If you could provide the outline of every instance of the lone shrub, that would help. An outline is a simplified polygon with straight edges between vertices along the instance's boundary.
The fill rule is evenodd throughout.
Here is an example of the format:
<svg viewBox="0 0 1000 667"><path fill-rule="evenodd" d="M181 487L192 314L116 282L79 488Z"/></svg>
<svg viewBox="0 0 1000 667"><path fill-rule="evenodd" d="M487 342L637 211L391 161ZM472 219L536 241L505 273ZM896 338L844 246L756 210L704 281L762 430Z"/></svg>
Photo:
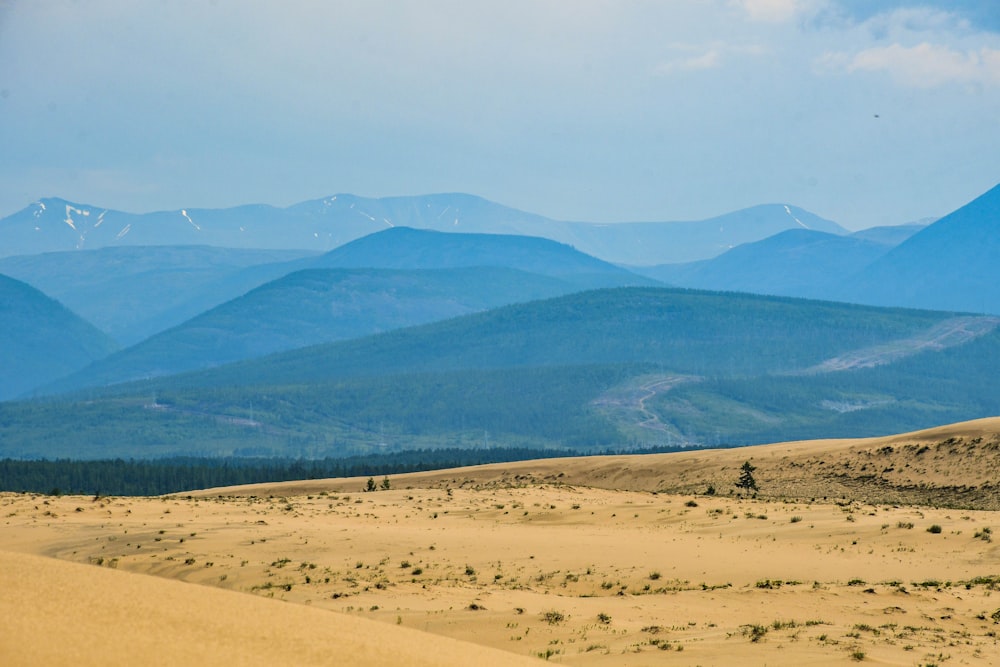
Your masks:
<svg viewBox="0 0 1000 667"><path fill-rule="evenodd" d="M565 616L560 612L552 610L554 611L548 611L543 613L542 617L548 624L553 625L563 622L565 620Z"/></svg>

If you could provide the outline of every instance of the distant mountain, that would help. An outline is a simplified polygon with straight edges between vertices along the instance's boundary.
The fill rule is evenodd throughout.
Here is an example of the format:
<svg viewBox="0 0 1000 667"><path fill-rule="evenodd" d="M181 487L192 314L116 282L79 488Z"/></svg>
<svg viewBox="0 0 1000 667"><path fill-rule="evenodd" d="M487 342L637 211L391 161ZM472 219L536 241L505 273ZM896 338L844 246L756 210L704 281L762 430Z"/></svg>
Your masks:
<svg viewBox="0 0 1000 667"><path fill-rule="evenodd" d="M703 289L736 291L807 298L830 298L845 278L859 271L889 251L891 247L854 236L841 236L802 229L785 231L761 241L741 245L713 259L686 264L667 265L640 269L643 274L673 285Z"/></svg>
<svg viewBox="0 0 1000 667"><path fill-rule="evenodd" d="M837 224L796 207L782 204L770 204L757 206L700 221L657 223L620 223L609 225L587 225L575 223L570 226L571 237L565 241L584 251L607 260L622 264L640 266L693 261L715 257L732 248L745 243L761 240L788 229L804 229L835 234L847 234L846 230Z"/></svg>
<svg viewBox="0 0 1000 667"><path fill-rule="evenodd" d="M203 297L210 300L246 287L248 292L101 361L52 386L59 389L103 385L209 367L300 347L364 336L388 330L421 324L508 304L555 296L594 287L649 286L656 282L547 239L508 235L446 233L400 227L385 230L352 242L321 256L249 267L202 288ZM277 274L284 276L258 286Z"/></svg>
<svg viewBox="0 0 1000 667"><path fill-rule="evenodd" d="M456 193L371 199L343 193L282 208L256 204L226 209L190 209L134 214L54 198L42 199L0 221L0 256L136 245L205 245L234 248L299 249L324 252L376 231L401 226L439 231L540 236L572 245L585 252L620 264L645 265L707 259L741 243L763 239L785 229L804 228L841 234L846 231L837 225L796 207L780 204L758 206L697 222L594 223L558 221L504 206L475 196Z"/></svg>
<svg viewBox="0 0 1000 667"><path fill-rule="evenodd" d="M414 269L429 269L500 266L562 279L581 288L635 285L654 285L655 281L581 252L567 245L546 239L524 236L489 234L450 233L406 228L393 228L356 240L309 262L314 267Z"/></svg>
<svg viewBox="0 0 1000 667"><path fill-rule="evenodd" d="M927 222L915 222L898 225L874 227L852 233L851 237L893 247L901 243L925 228L935 220L930 218Z"/></svg>
<svg viewBox="0 0 1000 667"><path fill-rule="evenodd" d="M138 214L129 213L47 197L0 221L0 246L4 255L27 255L45 252L91 249L113 246L198 245L234 248L290 249L327 250L358 236L383 228L362 217L338 219L336 224L324 224L312 211L304 210L295 215L290 210L263 205L251 205L225 209L185 209Z"/></svg>
<svg viewBox="0 0 1000 667"><path fill-rule="evenodd" d="M27 284L0 274L0 400L10 399L58 377L74 371L112 352L116 346L110 338L54 300Z"/></svg>
<svg viewBox="0 0 1000 667"><path fill-rule="evenodd" d="M122 246L97 249L0 258L0 272L28 283L57 299L123 344L131 344L185 320L291 270L274 264L311 256L303 251L234 249L203 246ZM270 271L258 268L243 280L242 270L261 265L271 266Z"/></svg>
<svg viewBox="0 0 1000 667"><path fill-rule="evenodd" d="M502 305L560 295L577 290L572 284L553 278L500 267L479 267L432 270L343 269L313 269L296 272L257 288L248 293L98 362L52 386L59 389L98 386L189 371L312 345L365 336L389 330L441 320Z"/></svg>
<svg viewBox="0 0 1000 667"><path fill-rule="evenodd" d="M973 201L930 225L897 246L867 267L847 283L837 296L845 300L878 305L891 305L996 314L1000 313L1000 281L997 277L997 268L1000 264L1000 184Z"/></svg>

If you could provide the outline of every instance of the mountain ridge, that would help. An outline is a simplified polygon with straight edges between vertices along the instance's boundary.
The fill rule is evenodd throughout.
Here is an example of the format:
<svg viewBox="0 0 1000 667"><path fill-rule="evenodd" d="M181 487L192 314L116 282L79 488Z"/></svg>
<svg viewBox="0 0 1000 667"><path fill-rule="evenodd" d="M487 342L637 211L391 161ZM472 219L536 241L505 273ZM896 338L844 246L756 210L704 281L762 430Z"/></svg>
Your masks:
<svg viewBox="0 0 1000 667"><path fill-rule="evenodd" d="M4 322L0 334L0 400L4 400L34 389L58 377L82 368L90 362L105 356L117 347L114 341L60 303L24 282L0 274L0 321Z"/></svg>
<svg viewBox="0 0 1000 667"><path fill-rule="evenodd" d="M787 203L755 206L698 221L593 223L555 220L463 193L368 198L347 194L332 195L281 208L259 203L220 209L185 208L136 214L53 198L43 198L0 220L0 253L4 256L119 245L213 245L222 247L327 251L376 231L396 226L438 230L539 236L566 243L611 262L627 264L649 264L700 259L715 256L728 247L767 236L782 229L805 226L833 233L848 233L841 226Z"/></svg>
<svg viewBox="0 0 1000 667"><path fill-rule="evenodd" d="M972 201L931 224L898 245L867 267L849 282L834 296L874 305L883 305L890 301L901 306L959 310L981 313L1000 313L1000 282L995 279L995 268L1000 262L1000 183Z"/></svg>

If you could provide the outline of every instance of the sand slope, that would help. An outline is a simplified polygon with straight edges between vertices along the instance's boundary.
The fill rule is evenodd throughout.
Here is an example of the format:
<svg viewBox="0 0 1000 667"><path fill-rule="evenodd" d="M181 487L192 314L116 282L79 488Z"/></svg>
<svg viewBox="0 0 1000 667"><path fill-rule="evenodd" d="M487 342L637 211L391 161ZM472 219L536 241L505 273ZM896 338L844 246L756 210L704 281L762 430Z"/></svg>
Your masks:
<svg viewBox="0 0 1000 667"><path fill-rule="evenodd" d="M742 448L628 456L607 456L537 460L396 475L390 480L395 488L481 488L487 486L517 486L552 483L608 489L668 493L703 494L712 486L719 495L732 495L741 465L748 460L758 468L755 475L760 487L758 497L765 499L826 500L840 499L870 502L949 506L1000 510L1000 416L892 436L860 439L800 441ZM315 480L211 489L193 492L194 496L231 495L297 495L327 491L358 491L364 488L367 477L330 480Z"/></svg>
<svg viewBox="0 0 1000 667"><path fill-rule="evenodd" d="M7 666L74 665L303 665L427 666L480 664L492 666L533 664L537 661L433 635L324 610L168 580L22 554L0 551L0 617L4 618L0 638L0 663Z"/></svg>

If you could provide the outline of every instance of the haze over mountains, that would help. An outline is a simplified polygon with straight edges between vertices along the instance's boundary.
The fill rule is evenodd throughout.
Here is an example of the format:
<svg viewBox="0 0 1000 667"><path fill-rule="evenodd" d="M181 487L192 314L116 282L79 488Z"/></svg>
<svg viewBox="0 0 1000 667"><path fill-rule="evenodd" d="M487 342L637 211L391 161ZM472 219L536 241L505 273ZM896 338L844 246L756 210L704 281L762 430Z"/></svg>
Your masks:
<svg viewBox="0 0 1000 667"><path fill-rule="evenodd" d="M0 274L0 370L0 400L9 399L40 384L70 373L113 352L117 346L110 338L60 304L29 285Z"/></svg>
<svg viewBox="0 0 1000 667"><path fill-rule="evenodd" d="M18 365L7 364L0 376L1 397L82 390L91 401L55 397L25 425L24 406L5 406L13 430L1 435L11 455L50 455L63 451L71 433L48 423L62 413L99 426L102 452L126 456L124 431L150 433L148 455L173 454L180 439L218 455L251 449L270 455L368 451L391 433L393 447L471 444L491 432L495 442L585 448L723 440L742 444L786 437L874 434L967 419L1000 409L988 370L998 361L997 318L958 313L1000 313L1000 295L991 275L999 254L1000 186L936 222L852 233L788 205L755 207L698 223L626 223L604 226L551 221L462 194L368 200L342 195L282 209L252 207L120 217L49 199L0 222L0 239L82 242L84 249L0 258L0 269L54 294L129 347L113 353L116 343L82 324L18 323L11 331L64 329L80 339L18 348ZM175 245L119 245L124 242L239 239L279 244L328 233L359 233L377 229L326 252ZM927 309L914 311L740 296L733 291ZM607 261L619 248L660 258L655 266L625 268ZM719 254L718 242L742 235L748 241ZM711 255L684 264L663 264L665 257ZM449 231L395 226L402 219ZM717 292L701 293L662 288L663 283ZM939 380L931 387L914 387L930 372ZM109 237L105 226L115 223L130 231ZM504 233L528 228L551 238ZM56 369L50 363L61 354L73 360ZM579 251L581 242L600 248L593 255Z"/></svg>
<svg viewBox="0 0 1000 667"><path fill-rule="evenodd" d="M926 308L963 310L973 312L1000 313L1000 283L996 272L1000 256L1000 184L973 201L939 220L903 242L848 281L838 295L865 303L884 305L889 304Z"/></svg>
<svg viewBox="0 0 1000 667"><path fill-rule="evenodd" d="M287 272L282 266L267 270L271 265L309 256L305 251L262 250L217 248L205 246L122 246L86 251L67 251L0 258L0 273L29 283L65 305L123 344L131 344L195 316L209 308L242 294L272 277L278 277Z"/></svg>
<svg viewBox="0 0 1000 667"><path fill-rule="evenodd" d="M310 250L324 252L371 233L398 226L441 231L523 235L550 238L612 262L637 265L705 259L744 242L758 240L788 228L801 227L834 233L846 233L839 225L798 208L782 204L758 206L698 222L650 222L605 224L557 221L507 207L467 194L447 194L373 199L341 194L282 208L258 205L221 209L183 209L176 211L133 214L52 198L40 200L0 221L0 256L136 245L205 245L234 248Z"/></svg>
<svg viewBox="0 0 1000 667"><path fill-rule="evenodd" d="M907 226L896 230L877 229L839 237L795 229L758 242L738 247L716 258L692 264L654 267L641 272L672 284L701 288L738 290L869 304L999 314L1000 310L1000 281L995 280L993 268L1000 259L1000 185L926 227Z"/></svg>

